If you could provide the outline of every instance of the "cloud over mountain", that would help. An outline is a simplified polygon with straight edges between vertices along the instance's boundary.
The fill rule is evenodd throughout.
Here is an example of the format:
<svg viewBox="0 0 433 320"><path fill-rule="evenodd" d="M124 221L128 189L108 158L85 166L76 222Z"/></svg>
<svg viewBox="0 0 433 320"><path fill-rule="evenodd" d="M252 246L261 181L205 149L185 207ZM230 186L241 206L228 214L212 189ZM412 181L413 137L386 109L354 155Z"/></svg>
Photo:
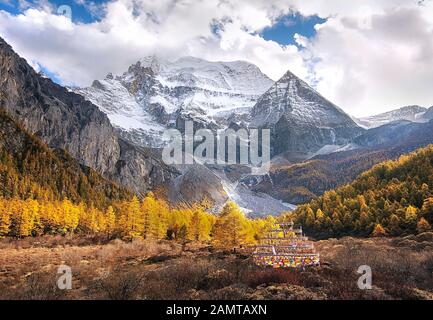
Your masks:
<svg viewBox="0 0 433 320"><path fill-rule="evenodd" d="M406 104L432 105L433 97L429 85L433 77L433 9L432 0L420 1L387 0L381 1L355 1L317 0L306 1L294 0L266 0L243 1L236 0L182 1L166 0L156 1L116 0L96 5L86 0L78 0L98 19L84 22L78 19L69 20L56 14L57 8L47 1L39 1L15 15L0 10L0 34L22 55L34 64L38 63L57 75L66 84L88 85L94 79L103 78L107 72L122 72L125 68L143 57L154 53L171 59L183 56L194 56L213 61L245 60L255 64L265 73L274 79L278 79L288 69L315 86L323 95L349 112L358 116L384 111ZM274 25L277 20L291 12L296 12L303 16L317 15L327 20L316 27L317 34L309 38L303 36L301 31L295 37L296 43L292 45L283 45L260 36L263 29Z"/></svg>

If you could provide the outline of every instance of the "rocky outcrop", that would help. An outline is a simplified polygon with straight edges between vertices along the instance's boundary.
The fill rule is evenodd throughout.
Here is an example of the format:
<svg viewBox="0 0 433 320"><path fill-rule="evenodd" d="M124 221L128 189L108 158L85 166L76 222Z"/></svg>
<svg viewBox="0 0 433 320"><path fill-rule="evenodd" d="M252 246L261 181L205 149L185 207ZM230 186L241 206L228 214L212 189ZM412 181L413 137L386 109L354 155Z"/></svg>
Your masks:
<svg viewBox="0 0 433 320"><path fill-rule="evenodd" d="M176 178L170 186L169 191L169 199L173 202L182 203L189 203L200 202L206 199L211 200L216 205L222 205L228 200L228 196L224 189L221 179L207 167L202 165L197 164L192 166L187 166L182 170L183 174Z"/></svg>
<svg viewBox="0 0 433 320"><path fill-rule="evenodd" d="M31 133L42 139L49 147L65 149L82 164L93 168L106 177L116 180L125 186L137 192L145 192L148 188L162 184L177 174L175 170L166 166L151 152L137 147L119 138L106 115L90 102L86 100L80 95L72 92L35 72L32 68L24 59L19 57L5 41L0 38L0 107L6 110L12 117L20 122Z"/></svg>
<svg viewBox="0 0 433 320"><path fill-rule="evenodd" d="M54 200L59 200L66 197L75 203L81 202L101 208L114 201L129 199L133 196L130 191L109 180L105 179L92 169L81 164L62 149L50 149L36 137L28 133L19 125L4 111L0 109L0 175L2 183L0 190L0 197L18 197L25 200L30 195L39 199L42 195Z"/></svg>

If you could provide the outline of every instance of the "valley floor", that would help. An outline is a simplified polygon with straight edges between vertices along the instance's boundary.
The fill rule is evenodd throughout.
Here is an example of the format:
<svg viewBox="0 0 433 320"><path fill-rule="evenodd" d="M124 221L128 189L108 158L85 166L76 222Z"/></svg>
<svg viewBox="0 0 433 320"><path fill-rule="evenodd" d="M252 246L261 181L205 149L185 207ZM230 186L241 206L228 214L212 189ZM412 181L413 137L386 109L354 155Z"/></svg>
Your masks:
<svg viewBox="0 0 433 320"><path fill-rule="evenodd" d="M397 238L356 239L352 238L332 239L316 242L316 247L321 255L322 265L317 268L302 270L261 269L253 265L247 254L216 251L208 244L192 243L183 245L170 241L135 241L128 243L118 240L103 244L94 244L96 239L72 237L47 237L20 240L2 239L0 243L0 299L223 299L280 299L284 300L303 299L433 299L433 233L425 233L420 235ZM369 265L372 270L372 290L359 290L357 283L360 276L357 272L360 265ZM63 275L57 273L59 265L70 266L72 274L72 290L58 290L57 281Z"/></svg>

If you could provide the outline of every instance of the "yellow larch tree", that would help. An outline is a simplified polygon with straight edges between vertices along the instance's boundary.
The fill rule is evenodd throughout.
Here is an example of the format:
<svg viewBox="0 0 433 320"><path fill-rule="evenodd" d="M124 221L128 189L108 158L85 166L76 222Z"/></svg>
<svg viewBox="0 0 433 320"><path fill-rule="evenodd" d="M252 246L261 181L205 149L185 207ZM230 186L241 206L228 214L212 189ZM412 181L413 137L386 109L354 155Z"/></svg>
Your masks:
<svg viewBox="0 0 433 320"><path fill-rule="evenodd" d="M33 215L31 209L26 206L22 203L20 203L17 222L18 222L18 236L21 237L26 237L31 235L34 225Z"/></svg>
<svg viewBox="0 0 433 320"><path fill-rule="evenodd" d="M417 224L417 231L418 233L422 233L426 232L431 231L431 227L427 220L423 218L421 218Z"/></svg>
<svg viewBox="0 0 433 320"><path fill-rule="evenodd" d="M191 217L188 229L189 239L196 241L206 241L210 240L210 235L212 228L214 220L213 218L214 216L207 213L204 208L200 205L193 208Z"/></svg>
<svg viewBox="0 0 433 320"><path fill-rule="evenodd" d="M228 249L232 249L238 247L247 243L248 233L251 229L245 216L237 205L233 202L228 202L223 208L221 213L218 217L214 226L213 235L214 245L219 248Z"/></svg>
<svg viewBox="0 0 433 320"><path fill-rule="evenodd" d="M383 228L381 224L376 224L376 225L372 233L372 236L375 237L382 237L386 236L386 232L384 228Z"/></svg>
<svg viewBox="0 0 433 320"><path fill-rule="evenodd" d="M106 230L108 238L109 238L114 234L116 227L116 216L114 210L112 206L110 206L107 208L106 215Z"/></svg>
<svg viewBox="0 0 433 320"><path fill-rule="evenodd" d="M64 199L61 204L61 223L63 232L65 233L70 232L68 233L73 233L78 226L79 222L79 217L80 213L78 207L72 204L72 202L67 199Z"/></svg>
<svg viewBox="0 0 433 320"><path fill-rule="evenodd" d="M2 198L0 198L0 237L4 237L8 235L9 234L11 222L9 210L7 204L7 202Z"/></svg>
<svg viewBox="0 0 433 320"><path fill-rule="evenodd" d="M144 217L143 212L138 199L135 195L128 203L126 207L126 219L125 230L124 230L129 238L138 238L143 236L144 230Z"/></svg>

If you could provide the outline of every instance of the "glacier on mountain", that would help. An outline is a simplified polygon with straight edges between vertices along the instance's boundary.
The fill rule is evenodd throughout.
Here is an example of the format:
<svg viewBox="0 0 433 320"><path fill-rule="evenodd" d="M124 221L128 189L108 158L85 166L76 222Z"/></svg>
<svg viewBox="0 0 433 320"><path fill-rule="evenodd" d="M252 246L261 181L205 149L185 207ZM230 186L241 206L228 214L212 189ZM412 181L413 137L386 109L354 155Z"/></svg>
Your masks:
<svg viewBox="0 0 433 320"><path fill-rule="evenodd" d="M181 121L192 120L205 126L217 129L227 128L233 122L246 121L252 108L263 93L274 83L254 65L245 61L225 62L210 62L199 58L185 57L172 62L153 56L149 56L137 62L121 75L115 76L108 74L104 80L95 80L91 86L86 88L75 88L74 91L82 95L100 108L109 118L113 125L119 129L123 135L130 140L143 146L160 147L166 144L161 135L165 129L178 126Z"/></svg>

